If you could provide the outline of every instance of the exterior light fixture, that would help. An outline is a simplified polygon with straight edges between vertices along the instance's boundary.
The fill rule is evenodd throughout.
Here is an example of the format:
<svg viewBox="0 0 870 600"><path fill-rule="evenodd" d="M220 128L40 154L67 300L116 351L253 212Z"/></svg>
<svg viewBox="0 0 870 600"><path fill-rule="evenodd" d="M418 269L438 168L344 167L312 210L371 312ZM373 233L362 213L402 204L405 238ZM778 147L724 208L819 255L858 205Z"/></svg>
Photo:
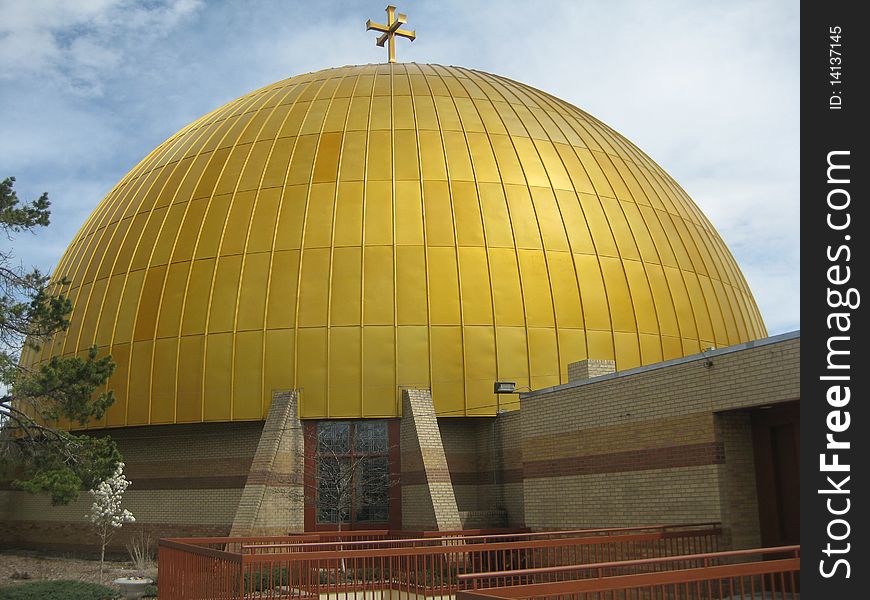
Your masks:
<svg viewBox="0 0 870 600"><path fill-rule="evenodd" d="M516 382L502 381L496 381L494 384L494 394L511 394L515 393L516 386Z"/></svg>

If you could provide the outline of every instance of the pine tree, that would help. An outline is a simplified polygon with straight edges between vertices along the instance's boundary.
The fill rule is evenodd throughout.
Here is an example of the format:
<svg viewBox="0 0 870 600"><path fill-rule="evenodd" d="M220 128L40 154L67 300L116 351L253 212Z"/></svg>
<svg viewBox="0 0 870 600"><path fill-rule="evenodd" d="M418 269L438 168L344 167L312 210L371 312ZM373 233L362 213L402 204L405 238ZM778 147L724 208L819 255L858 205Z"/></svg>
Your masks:
<svg viewBox="0 0 870 600"><path fill-rule="evenodd" d="M23 348L38 352L53 336L68 329L72 304L63 292L69 282L57 281L35 269L27 269L19 264L8 245L0 253L0 389L6 388L0 400L0 479L14 479L18 488L32 492L48 492L54 504L65 504L76 498L80 490L93 488L113 473L121 457L111 438L75 434L57 426L61 420L81 425L102 417L114 400L112 392L100 392L116 366L109 356L100 356L95 346L83 357L55 357L32 368L19 362ZM46 193L30 203L20 203L14 188L14 177L0 181L0 230L11 244L16 235L49 226L50 204Z"/></svg>

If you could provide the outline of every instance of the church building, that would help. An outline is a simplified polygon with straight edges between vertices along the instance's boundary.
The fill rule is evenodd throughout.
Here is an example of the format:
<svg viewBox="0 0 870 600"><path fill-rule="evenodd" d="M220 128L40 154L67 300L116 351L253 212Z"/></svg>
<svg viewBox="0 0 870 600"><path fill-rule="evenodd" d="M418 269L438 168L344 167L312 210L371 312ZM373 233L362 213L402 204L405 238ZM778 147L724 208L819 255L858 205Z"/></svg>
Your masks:
<svg viewBox="0 0 870 600"><path fill-rule="evenodd" d="M448 529L523 526L540 529L721 521L735 548L792 540L799 515L796 501L800 334L769 336L741 270L713 226L681 187L639 148L595 117L548 93L495 74L454 66L391 62L333 68L291 77L241 96L184 127L147 155L98 204L61 259L54 275L74 305L69 330L22 360L27 365L84 352L94 344L118 364L108 385L117 399L104 418L86 430L118 441L131 482L124 504L138 518L114 542L140 529L157 536L274 534L332 528ZM87 496L64 508L0 482L0 544L70 548L88 545ZM355 469L349 494L331 492L329 477ZM405 32L393 13L382 31L386 43Z"/></svg>

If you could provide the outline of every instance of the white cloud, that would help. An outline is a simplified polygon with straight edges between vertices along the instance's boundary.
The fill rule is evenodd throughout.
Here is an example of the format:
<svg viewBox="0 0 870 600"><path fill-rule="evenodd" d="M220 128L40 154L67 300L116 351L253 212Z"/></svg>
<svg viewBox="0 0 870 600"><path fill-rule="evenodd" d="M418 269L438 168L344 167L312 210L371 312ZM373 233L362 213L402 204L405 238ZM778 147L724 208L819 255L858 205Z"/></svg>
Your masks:
<svg viewBox="0 0 870 600"><path fill-rule="evenodd" d="M11 79L18 77L35 76L44 80L48 78L68 93L98 96L103 92L102 78L115 76L114 71L128 54L133 44L151 43L167 34L202 6L201 0L166 0L145 5L135 0L31 0L24 2L13 0L0 0L0 12L4 17L0 22L0 78Z"/></svg>

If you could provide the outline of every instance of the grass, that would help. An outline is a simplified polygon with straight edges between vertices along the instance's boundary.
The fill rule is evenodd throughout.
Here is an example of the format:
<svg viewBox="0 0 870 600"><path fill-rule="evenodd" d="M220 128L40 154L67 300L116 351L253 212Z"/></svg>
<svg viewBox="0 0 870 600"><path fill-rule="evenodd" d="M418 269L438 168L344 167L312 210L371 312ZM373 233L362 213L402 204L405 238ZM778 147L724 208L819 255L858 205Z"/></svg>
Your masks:
<svg viewBox="0 0 870 600"><path fill-rule="evenodd" d="M118 597L118 590L105 586L91 583L76 581L37 581L0 589L0 599L5 600L106 600Z"/></svg>

